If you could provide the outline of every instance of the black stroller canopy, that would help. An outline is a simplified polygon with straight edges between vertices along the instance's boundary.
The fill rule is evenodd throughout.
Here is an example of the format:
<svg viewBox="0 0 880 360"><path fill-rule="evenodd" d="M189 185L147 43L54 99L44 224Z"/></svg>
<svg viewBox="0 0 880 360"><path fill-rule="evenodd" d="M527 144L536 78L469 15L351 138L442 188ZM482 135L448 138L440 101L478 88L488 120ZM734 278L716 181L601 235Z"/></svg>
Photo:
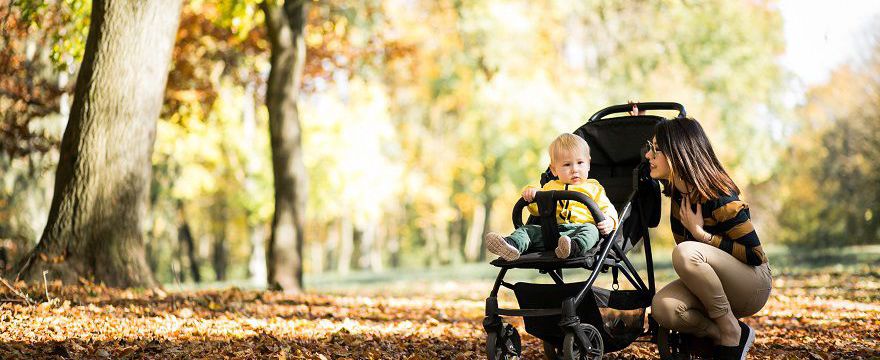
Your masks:
<svg viewBox="0 0 880 360"><path fill-rule="evenodd" d="M590 177L598 180L605 188L610 199L617 209L622 209L634 189L633 178L633 171L644 158L646 142L650 140L656 124L665 120L662 116L642 115L640 116L629 116L597 120L588 122L576 130L574 134L580 136L586 140L590 147L591 159Z"/></svg>

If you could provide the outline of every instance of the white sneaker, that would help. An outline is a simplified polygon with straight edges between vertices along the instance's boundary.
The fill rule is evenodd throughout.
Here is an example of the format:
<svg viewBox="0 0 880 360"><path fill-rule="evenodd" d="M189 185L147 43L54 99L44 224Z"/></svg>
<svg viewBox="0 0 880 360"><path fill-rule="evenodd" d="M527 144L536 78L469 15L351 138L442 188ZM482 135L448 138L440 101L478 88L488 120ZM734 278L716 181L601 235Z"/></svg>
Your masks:
<svg viewBox="0 0 880 360"><path fill-rule="evenodd" d="M493 232L485 234L484 240L488 251L499 256L506 261L512 261L518 259L520 256L520 252L514 247L508 243L501 234Z"/></svg>
<svg viewBox="0 0 880 360"><path fill-rule="evenodd" d="M561 259L565 259L569 257L571 253L571 239L567 236L564 235L559 238L557 248L556 246L555 252L556 256Z"/></svg>

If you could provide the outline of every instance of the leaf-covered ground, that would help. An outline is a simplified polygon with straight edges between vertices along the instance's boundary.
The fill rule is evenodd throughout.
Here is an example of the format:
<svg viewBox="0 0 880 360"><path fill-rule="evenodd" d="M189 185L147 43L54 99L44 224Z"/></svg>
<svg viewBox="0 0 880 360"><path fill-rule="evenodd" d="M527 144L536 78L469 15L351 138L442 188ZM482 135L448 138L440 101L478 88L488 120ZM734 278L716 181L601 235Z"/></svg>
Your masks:
<svg viewBox="0 0 880 360"><path fill-rule="evenodd" d="M219 291L178 292L115 290L87 283L80 286L38 285L11 284L21 295L4 286L0 295L0 358L102 358L125 359L157 358L330 359L484 359L485 335L481 327L483 300L490 290L486 281L420 283L381 289L298 295L234 289ZM865 359L880 358L880 273L868 272L860 274L804 274L776 277L773 296L763 311L746 321L759 331L751 359ZM639 343L605 357L613 359L656 359L656 347L647 343ZM525 334L523 359L542 359L540 340ZM506 296L503 301L510 305L516 300Z"/></svg>

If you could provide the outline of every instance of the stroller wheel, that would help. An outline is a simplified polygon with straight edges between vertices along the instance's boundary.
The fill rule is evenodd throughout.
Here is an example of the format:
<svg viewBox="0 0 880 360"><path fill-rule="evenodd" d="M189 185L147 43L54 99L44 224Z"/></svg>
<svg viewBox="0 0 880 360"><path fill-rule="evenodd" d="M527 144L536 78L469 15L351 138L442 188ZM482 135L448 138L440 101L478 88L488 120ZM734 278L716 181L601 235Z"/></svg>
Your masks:
<svg viewBox="0 0 880 360"><path fill-rule="evenodd" d="M509 360L518 359L521 354L521 340L516 328L509 324L502 324L500 333L492 332L488 332L487 343L487 355L490 360Z"/></svg>
<svg viewBox="0 0 880 360"><path fill-rule="evenodd" d="M563 357L566 360L597 360L602 358L604 348L601 333L592 324L580 323L577 330L585 334L588 344L581 345L574 333L567 333L564 338L562 347Z"/></svg>
<svg viewBox="0 0 880 360"><path fill-rule="evenodd" d="M657 336L657 345L660 359L667 360L683 360L699 358L707 358L711 356L712 352L712 343L708 339L697 337L689 334L676 332L659 326Z"/></svg>
<svg viewBox="0 0 880 360"><path fill-rule="evenodd" d="M553 345L553 343L547 341L543 341L543 345L544 355L546 360L563 360L563 355L561 349L560 349Z"/></svg>

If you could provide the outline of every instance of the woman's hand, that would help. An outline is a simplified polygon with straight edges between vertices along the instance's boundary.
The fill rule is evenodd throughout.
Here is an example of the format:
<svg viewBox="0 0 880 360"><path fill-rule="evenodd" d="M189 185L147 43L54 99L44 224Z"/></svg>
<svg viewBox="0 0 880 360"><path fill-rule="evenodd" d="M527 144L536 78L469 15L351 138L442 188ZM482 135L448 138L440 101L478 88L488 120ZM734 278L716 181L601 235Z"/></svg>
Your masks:
<svg viewBox="0 0 880 360"><path fill-rule="evenodd" d="M688 197L685 196L680 205L680 212L679 217L683 225L692 235L696 239L703 241L708 237L708 233L703 229L704 221L702 214L701 204L696 204L696 211L691 211L691 204Z"/></svg>
<svg viewBox="0 0 880 360"><path fill-rule="evenodd" d="M522 195L523 199L530 203L533 201L536 194L538 190L537 188L530 187L525 189L524 188Z"/></svg>
<svg viewBox="0 0 880 360"><path fill-rule="evenodd" d="M599 231L602 235L606 235L610 233L613 229L614 224L612 220L607 218L606 219L602 221L597 223L596 225Z"/></svg>

